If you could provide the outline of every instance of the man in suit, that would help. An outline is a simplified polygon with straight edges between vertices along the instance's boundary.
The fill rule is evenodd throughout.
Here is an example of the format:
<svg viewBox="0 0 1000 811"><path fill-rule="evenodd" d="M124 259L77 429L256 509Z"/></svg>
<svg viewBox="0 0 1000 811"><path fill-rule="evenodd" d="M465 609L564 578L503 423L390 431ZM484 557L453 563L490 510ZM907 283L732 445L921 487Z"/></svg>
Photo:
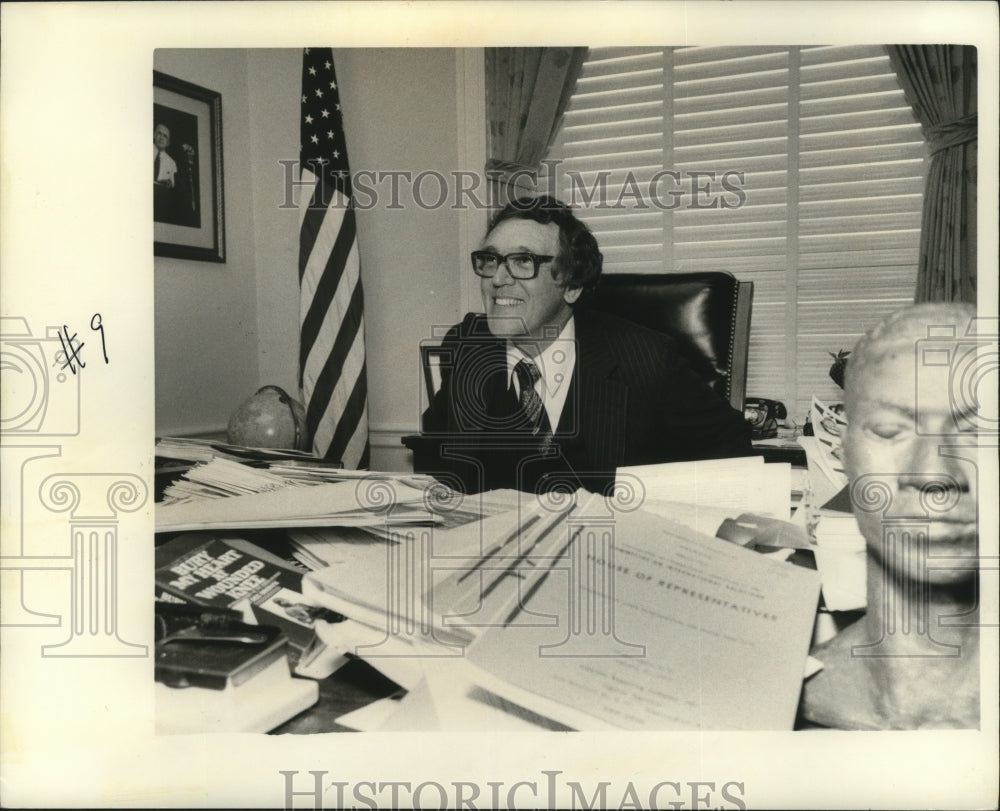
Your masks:
<svg viewBox="0 0 1000 811"><path fill-rule="evenodd" d="M479 249L472 254L473 271L479 276L485 315L468 315L445 336L442 386L423 415L423 433L442 437L441 454L429 471L456 487L471 492L504 486L531 492L570 486L606 492L619 466L746 455L750 450L750 431L741 414L714 393L686 363L672 338L615 317L576 307L600 278L602 257L593 235L568 206L548 196L512 202L495 217Z"/></svg>

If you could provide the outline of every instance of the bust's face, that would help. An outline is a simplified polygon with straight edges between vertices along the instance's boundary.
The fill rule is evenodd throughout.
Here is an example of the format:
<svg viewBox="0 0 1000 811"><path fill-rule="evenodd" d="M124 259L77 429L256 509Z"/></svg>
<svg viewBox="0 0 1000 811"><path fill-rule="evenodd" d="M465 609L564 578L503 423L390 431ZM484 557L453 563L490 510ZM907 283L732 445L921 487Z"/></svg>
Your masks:
<svg viewBox="0 0 1000 811"><path fill-rule="evenodd" d="M845 463L851 484L854 512L871 554L882 563L885 571L911 579L936 583L957 583L974 577L978 537L975 435L968 432L968 424L956 400L948 368L918 364L914 341L900 344L849 382L848 425L844 440ZM964 559L968 568L960 568Z"/></svg>
<svg viewBox="0 0 1000 811"><path fill-rule="evenodd" d="M154 132L154 143L157 148L161 150L166 149L170 143L170 130L164 125L160 124L155 127Z"/></svg>

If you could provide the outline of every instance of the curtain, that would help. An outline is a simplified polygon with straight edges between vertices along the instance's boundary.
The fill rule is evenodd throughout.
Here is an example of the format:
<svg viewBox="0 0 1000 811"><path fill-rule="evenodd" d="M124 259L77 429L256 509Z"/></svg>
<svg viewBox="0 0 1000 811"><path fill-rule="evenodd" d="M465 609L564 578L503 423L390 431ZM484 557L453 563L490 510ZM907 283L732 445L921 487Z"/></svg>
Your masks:
<svg viewBox="0 0 1000 811"><path fill-rule="evenodd" d="M977 294L976 262L977 252L976 213L977 171L977 72L976 49L971 46L949 45L886 46L892 66L922 128L931 152L923 205L920 253L915 301L961 301L975 303Z"/></svg>
<svg viewBox="0 0 1000 811"><path fill-rule="evenodd" d="M500 175L502 184L535 187L539 165L556 135L567 105L575 87L587 49L583 47L547 47L543 48L486 48L485 59L489 153L486 170L494 176Z"/></svg>

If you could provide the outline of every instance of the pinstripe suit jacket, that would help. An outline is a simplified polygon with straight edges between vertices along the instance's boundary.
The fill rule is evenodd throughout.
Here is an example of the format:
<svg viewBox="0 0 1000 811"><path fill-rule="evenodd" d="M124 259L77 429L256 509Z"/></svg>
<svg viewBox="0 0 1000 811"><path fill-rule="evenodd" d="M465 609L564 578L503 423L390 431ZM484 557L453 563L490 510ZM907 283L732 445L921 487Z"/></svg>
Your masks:
<svg viewBox="0 0 1000 811"><path fill-rule="evenodd" d="M750 453L750 431L741 414L714 393L690 367L670 337L607 314L581 310L574 314L577 345L576 363L565 406L552 442L557 457L548 464L534 465L534 474L517 468L523 458L538 453L507 388L505 342L490 334L485 317L471 314L449 331L442 345L447 351L441 387L423 415L423 433L442 437L444 447L453 446L440 460L441 472L457 475L466 491L506 486L532 491L545 472L572 470L587 489L600 490L613 480L618 466L738 456ZM479 482L469 471L478 465ZM477 460L463 466L458 457Z"/></svg>

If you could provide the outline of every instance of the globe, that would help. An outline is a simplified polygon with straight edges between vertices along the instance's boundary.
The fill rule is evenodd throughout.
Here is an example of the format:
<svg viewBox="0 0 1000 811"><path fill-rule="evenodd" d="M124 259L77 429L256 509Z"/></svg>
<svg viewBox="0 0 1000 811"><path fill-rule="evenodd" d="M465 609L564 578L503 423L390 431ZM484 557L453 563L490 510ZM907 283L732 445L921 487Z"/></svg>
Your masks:
<svg viewBox="0 0 1000 811"><path fill-rule="evenodd" d="M269 385L261 388L241 405L230 418L227 429L227 440L230 444L251 447L277 449L306 450L308 440L305 421L305 411L301 403L291 397L279 386Z"/></svg>

